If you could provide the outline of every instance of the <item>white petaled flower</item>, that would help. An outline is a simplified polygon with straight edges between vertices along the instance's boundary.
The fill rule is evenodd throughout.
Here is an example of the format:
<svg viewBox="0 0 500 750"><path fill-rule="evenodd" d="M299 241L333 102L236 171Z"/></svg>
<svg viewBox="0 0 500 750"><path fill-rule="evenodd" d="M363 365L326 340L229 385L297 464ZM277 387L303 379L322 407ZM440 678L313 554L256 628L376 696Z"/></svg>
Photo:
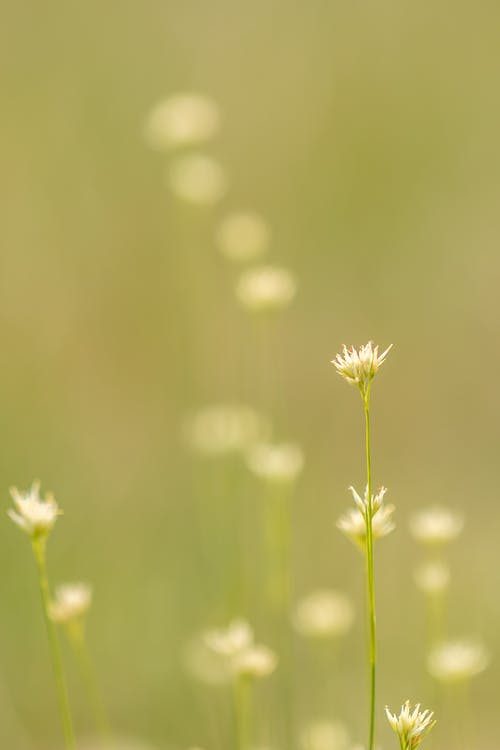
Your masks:
<svg viewBox="0 0 500 750"><path fill-rule="evenodd" d="M58 586L55 592L55 597L51 603L49 613L52 620L59 624L65 624L82 618L90 608L92 599L92 589L90 585L83 583L72 583Z"/></svg>
<svg viewBox="0 0 500 750"><path fill-rule="evenodd" d="M362 499L352 486L350 489L357 507L349 510L337 521L337 527L352 541L362 549L365 549L367 525L367 488ZM393 505L385 505L383 500L387 489L382 487L376 495L372 495L372 531L373 541L386 536L394 530L395 526L392 516L395 509Z"/></svg>
<svg viewBox="0 0 500 750"><path fill-rule="evenodd" d="M457 538L462 532L464 525L464 518L462 514L454 510L437 506L432 508L426 509L414 514L410 521L410 530L414 538L420 543L432 545L442 545L450 542Z"/></svg>
<svg viewBox="0 0 500 750"><path fill-rule="evenodd" d="M374 346L370 340L368 343L357 349L352 345L349 350L344 344L342 354L337 354L332 361L338 373L348 382L352 384L358 385L363 394L371 382L378 370L385 360L392 346L392 344L383 352L379 356L378 351L378 346Z"/></svg>
<svg viewBox="0 0 500 750"><path fill-rule="evenodd" d="M363 496L362 498L351 485L348 489L351 491L354 501L362 514L366 514L369 505L368 500L368 487L367 485ZM387 491L386 487L381 487L377 493L371 497L371 508L372 514L376 513L382 505L384 497Z"/></svg>
<svg viewBox="0 0 500 750"><path fill-rule="evenodd" d="M233 660L233 670L236 675L257 678L265 677L271 674L275 669L277 665L277 657L274 651L266 646L257 644L249 647L236 654Z"/></svg>
<svg viewBox="0 0 500 750"><path fill-rule="evenodd" d="M479 674L487 668L490 662L490 655L484 646L475 640L463 640L449 641L436 645L429 654L427 664L429 672L436 680L445 683L461 682Z"/></svg>
<svg viewBox="0 0 500 750"><path fill-rule="evenodd" d="M260 443L252 447L247 453L247 464L251 472L261 479L274 483L290 483L296 480L302 471L304 463L304 458L302 450L298 445L290 443L275 444L267 443Z"/></svg>
<svg viewBox="0 0 500 750"><path fill-rule="evenodd" d="M270 266L260 266L250 269L241 275L236 287L236 294L238 299L243 306L252 311L270 311L285 308L293 299L297 290L297 282L295 277L288 269Z"/></svg>
<svg viewBox="0 0 500 750"><path fill-rule="evenodd" d="M216 234L216 244L223 255L230 260L243 263L257 259L267 252L270 242L270 230L264 219L256 213L250 212L237 212L229 215L221 221Z"/></svg>
<svg viewBox="0 0 500 750"><path fill-rule="evenodd" d="M217 629L209 631L205 634L205 641L210 648L216 653L225 657L233 657L245 651L252 646L254 638L253 630L248 622L242 619L234 619L226 629Z"/></svg>
<svg viewBox="0 0 500 750"><path fill-rule="evenodd" d="M245 451L253 444L267 437L270 431L269 423L260 415L248 406L237 404L224 404L205 407L186 421L184 425L184 436L187 442L194 450L209 456L216 456Z"/></svg>
<svg viewBox="0 0 500 750"><path fill-rule="evenodd" d="M210 139L217 133L220 123L220 114L217 104L207 96L195 93L183 92L169 97L155 105L148 117L145 127L145 137L149 144L155 149L166 149L201 143Z"/></svg>
<svg viewBox="0 0 500 750"><path fill-rule="evenodd" d="M300 747L304 750L350 750L351 746L349 733L344 723L338 720L320 719L308 724L300 731Z"/></svg>
<svg viewBox="0 0 500 750"><path fill-rule="evenodd" d="M40 487L40 483L36 481L32 485L31 489L25 492L19 492L16 488L12 488L10 492L15 506L15 510L10 508L7 512L9 517L24 531L33 538L43 536L48 534L52 528L61 512L54 497L50 494L46 494L44 499L42 500L39 493Z"/></svg>
<svg viewBox="0 0 500 750"><path fill-rule="evenodd" d="M397 735L400 741L401 750L415 750L430 731L436 723L433 717L435 713L429 710L420 711L420 703L413 708L407 700L402 707L399 716L391 713L387 706L385 709L386 715L390 725Z"/></svg>
<svg viewBox="0 0 500 750"><path fill-rule="evenodd" d="M176 196L188 202L203 205L212 205L218 202L226 192L228 184L227 176L222 166L211 157L203 154L192 154L183 156L179 156L168 166L166 176L167 185Z"/></svg>
<svg viewBox="0 0 500 750"><path fill-rule="evenodd" d="M450 571L447 565L440 561L432 561L423 563L416 568L414 572L414 577L416 584L420 590L429 595L439 595L447 589L450 579Z"/></svg>
<svg viewBox="0 0 500 750"><path fill-rule="evenodd" d="M319 590L310 594L299 601L295 608L293 616L293 623L297 631L303 636L315 638L335 637L343 635L351 628L354 618L354 611L351 602L347 596L340 592L332 590Z"/></svg>

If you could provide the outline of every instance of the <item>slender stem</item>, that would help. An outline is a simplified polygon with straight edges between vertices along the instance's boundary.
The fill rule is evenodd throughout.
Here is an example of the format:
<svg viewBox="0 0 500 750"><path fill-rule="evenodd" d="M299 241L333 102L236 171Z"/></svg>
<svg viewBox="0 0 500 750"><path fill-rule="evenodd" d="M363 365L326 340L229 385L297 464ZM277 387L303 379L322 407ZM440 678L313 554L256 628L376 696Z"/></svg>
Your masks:
<svg viewBox="0 0 500 750"><path fill-rule="evenodd" d="M248 678L243 675L239 675L234 678L233 687L234 717L236 745L237 750L248 750L251 743L251 709L250 702L251 698L250 694L252 687L249 683Z"/></svg>
<svg viewBox="0 0 500 750"><path fill-rule="evenodd" d="M42 606L45 620L55 682L65 740L67 750L74 750L76 746L64 674L57 635L54 625L49 615L50 601L50 591L47 573L45 547L46 540L43 536L32 540L32 545L38 571L39 583L42 601Z"/></svg>
<svg viewBox="0 0 500 750"><path fill-rule="evenodd" d="M367 482L367 506L366 529L366 551L369 617L369 636L370 704L369 737L368 750L373 750L374 744L375 720L376 678L376 624L374 578L373 534L372 523L372 490L371 467L370 432L370 384L363 395L365 416L365 439Z"/></svg>

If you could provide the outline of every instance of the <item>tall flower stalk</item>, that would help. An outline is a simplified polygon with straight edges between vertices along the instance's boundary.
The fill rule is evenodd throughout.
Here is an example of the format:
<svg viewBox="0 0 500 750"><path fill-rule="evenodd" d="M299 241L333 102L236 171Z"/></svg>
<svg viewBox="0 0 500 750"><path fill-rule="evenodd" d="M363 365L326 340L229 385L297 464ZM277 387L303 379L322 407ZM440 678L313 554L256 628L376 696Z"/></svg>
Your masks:
<svg viewBox="0 0 500 750"><path fill-rule="evenodd" d="M380 366L384 361L391 347L379 355L377 346L373 346L372 341L356 350L353 346L350 350L344 346L342 355L338 353L332 362L341 376L348 382L358 387L363 403L365 427L366 491L362 498L353 487L350 488L356 507L338 521L339 528L365 552L368 604L369 656L369 715L368 750L373 750L375 734L375 718L377 651L374 571L374 540L389 533L394 527L391 517L393 508L382 503L386 489L382 487L376 496L372 493L370 414L371 383Z"/></svg>

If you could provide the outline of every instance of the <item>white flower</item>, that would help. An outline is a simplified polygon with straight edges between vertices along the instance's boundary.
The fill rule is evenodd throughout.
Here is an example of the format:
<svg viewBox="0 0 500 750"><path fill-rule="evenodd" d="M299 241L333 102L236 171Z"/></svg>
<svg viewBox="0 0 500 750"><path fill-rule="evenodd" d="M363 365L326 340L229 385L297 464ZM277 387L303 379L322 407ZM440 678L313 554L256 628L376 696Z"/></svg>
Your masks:
<svg viewBox="0 0 500 750"><path fill-rule="evenodd" d="M228 670L233 676L264 677L273 672L276 666L277 658L274 652L266 646L254 644L254 636L252 628L245 620L238 619L232 621L226 629L209 631L205 636L205 643L218 655L224 659Z"/></svg>
<svg viewBox="0 0 500 750"><path fill-rule="evenodd" d="M341 721L337 720L321 719L310 723L304 727L300 733L300 745L303 750L349 750L350 746L350 740L349 733L345 725Z"/></svg>
<svg viewBox="0 0 500 750"><path fill-rule="evenodd" d="M236 404L223 404L206 407L185 422L184 428L184 434L187 441L190 446L201 453L212 456L218 456L243 451L269 434L269 425L263 418L248 406Z"/></svg>
<svg viewBox="0 0 500 750"><path fill-rule="evenodd" d="M15 505L15 510L11 509L7 511L8 515L19 527L33 538L46 535L50 532L58 516L61 512L54 498L51 494L47 494L43 500L39 496L40 482L34 482L30 490L23 493L18 491L17 488L12 488L10 492Z"/></svg>
<svg viewBox="0 0 500 750"><path fill-rule="evenodd" d="M92 599L92 589L90 585L83 583L73 583L58 586L55 593L55 596L50 606L50 616L53 621L60 624L64 624L82 618L86 613L90 607Z"/></svg>
<svg viewBox="0 0 500 750"><path fill-rule="evenodd" d="M204 95L193 93L185 92L171 96L155 105L147 120L145 128L145 136L148 142L153 148L164 149L200 143L210 139L217 132L220 122L220 115L216 102Z"/></svg>
<svg viewBox="0 0 500 750"><path fill-rule="evenodd" d="M288 269L269 266L260 266L244 272L238 281L236 289L236 295L242 305L252 311L267 311L281 309L287 306L295 296L297 288L297 282L295 277Z"/></svg>
<svg viewBox="0 0 500 750"><path fill-rule="evenodd" d="M270 238L270 229L262 217L255 213L249 212L241 212L228 215L219 225L216 236L216 242L222 254L230 260L237 262L247 262L255 259L265 254L268 249Z"/></svg>
<svg viewBox="0 0 500 750"><path fill-rule="evenodd" d="M433 719L434 713L428 710L420 712L420 703L413 708L408 701L402 706L399 716L391 713L387 707L385 709L388 721L400 740L401 750L415 750L424 738L437 722Z"/></svg>
<svg viewBox="0 0 500 750"><path fill-rule="evenodd" d="M261 443L252 447L247 454L247 464L250 470L259 478L276 483L287 483L295 481L298 477L302 470L304 462L302 450L298 445L290 443L277 444Z"/></svg>
<svg viewBox="0 0 500 750"><path fill-rule="evenodd" d="M342 532L362 549L365 549L366 539L367 509L368 502L367 487L363 499L351 486L350 489L357 507L349 510L338 520L337 526ZM392 516L395 509L393 505L385 505L383 501L387 489L382 487L376 495L372 495L372 532L373 540L386 536L396 528Z"/></svg>
<svg viewBox="0 0 500 750"><path fill-rule="evenodd" d="M464 681L484 671L490 663L490 655L481 643L471 640L457 640L444 642L434 647L429 654L427 663L430 674L437 680L444 683Z"/></svg>
<svg viewBox="0 0 500 750"><path fill-rule="evenodd" d="M176 196L191 203L203 205L212 205L218 202L226 192L228 183L226 173L220 164L211 157L203 154L192 154L178 157L168 166L166 177L167 185Z"/></svg>
<svg viewBox="0 0 500 750"><path fill-rule="evenodd" d="M311 637L335 637L345 634L351 627L354 617L353 607L349 599L343 593L331 590L318 590L305 597L296 605L293 617L293 623L297 631L304 636Z"/></svg>
<svg viewBox="0 0 500 750"><path fill-rule="evenodd" d="M392 346L391 344L382 354L378 355L378 346L373 346L373 343L371 341L357 349L352 346L349 350L344 344L342 355L338 353L332 362L338 373L349 383L358 385L363 394L364 394L371 381L386 358Z"/></svg>
<svg viewBox="0 0 500 750"><path fill-rule="evenodd" d="M227 628L223 629L218 629L207 632L205 636L205 641L210 648L216 653L222 656L229 657L233 657L248 649L253 643L254 636L253 631L249 623L241 619L236 619L231 622Z"/></svg>
<svg viewBox="0 0 500 750"><path fill-rule="evenodd" d="M414 572L414 577L416 584L420 590L429 595L437 595L443 592L448 587L450 579L450 571L447 565L440 561L426 562L417 567Z"/></svg>
<svg viewBox="0 0 500 750"><path fill-rule="evenodd" d="M354 501L362 514L365 515L368 508L368 485L365 489L364 495L362 498L351 485L348 489L351 491ZM384 487L381 487L376 495L372 494L371 503L371 507L372 515L376 513L382 505L385 494L388 490Z"/></svg>
<svg viewBox="0 0 500 750"><path fill-rule="evenodd" d="M243 650L237 654L233 660L233 666L234 672L238 675L257 678L268 676L275 670L277 663L277 657L274 651L263 645L253 645Z"/></svg>
<svg viewBox="0 0 500 750"><path fill-rule="evenodd" d="M413 516L410 522L410 530L415 539L419 542L423 543L436 545L445 544L452 541L458 537L462 531L464 526L464 518L460 513L451 509L440 507L436 507L423 510Z"/></svg>

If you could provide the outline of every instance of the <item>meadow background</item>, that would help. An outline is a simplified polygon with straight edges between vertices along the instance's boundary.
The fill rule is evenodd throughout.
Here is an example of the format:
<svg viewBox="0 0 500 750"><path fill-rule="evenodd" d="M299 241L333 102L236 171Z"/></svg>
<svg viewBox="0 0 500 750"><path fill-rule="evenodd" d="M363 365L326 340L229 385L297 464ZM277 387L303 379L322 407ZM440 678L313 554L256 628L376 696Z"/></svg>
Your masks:
<svg viewBox="0 0 500 750"><path fill-rule="evenodd" d="M388 499L396 504L397 532L376 546L376 565L380 650L379 725L383 748L397 743L383 724L382 707L411 699L439 705L424 667L424 604L411 574L420 554L406 527L411 511L439 502L465 511L465 534L451 549L450 634L480 634L494 656L490 669L471 685L476 746L488 750L495 743L500 650L498 443L500 167L500 53L500 7L491 2L298 2L294 0L97 2L4 0L0 27L1 119L0 323L3 365L0 372L1 474L5 509L11 484L24 488L37 476L65 510L49 542L51 580L85 579L94 583L95 601L89 622L89 636L114 726L163 748L219 747L213 717L220 711L221 693L195 684L183 667L184 644L203 627L223 624L224 544L236 533L247 564L247 614L266 643L265 617L252 561L259 557L258 489L242 469L240 488L248 519L236 529L232 513L209 512L221 499L213 465L190 457L179 435L185 414L212 402L243 401L272 412L279 434L302 444L307 461L293 500L295 590L299 595L319 586L339 587L354 599L358 619L333 663L332 714L347 721L355 739L365 741L364 582L360 557L335 528L335 519L349 504L347 485L363 486L362 416L358 395L341 382L329 362L343 343L395 344L373 395L374 482L389 487ZM17 750L58 748L59 728L30 545L5 517L0 523L0 746ZM157 99L182 89L206 92L221 106L224 126L209 150L228 170L231 189L213 211L184 205L164 189L164 158L148 148L143 139L143 120ZM233 291L236 273L214 246L214 229L222 213L242 207L258 209L273 227L272 258L297 273L299 292L264 344L253 318L238 306ZM297 690L301 716L314 715L318 665L301 641ZM70 693L80 732L92 729L87 707L69 658ZM431 746L452 749L444 716Z"/></svg>

